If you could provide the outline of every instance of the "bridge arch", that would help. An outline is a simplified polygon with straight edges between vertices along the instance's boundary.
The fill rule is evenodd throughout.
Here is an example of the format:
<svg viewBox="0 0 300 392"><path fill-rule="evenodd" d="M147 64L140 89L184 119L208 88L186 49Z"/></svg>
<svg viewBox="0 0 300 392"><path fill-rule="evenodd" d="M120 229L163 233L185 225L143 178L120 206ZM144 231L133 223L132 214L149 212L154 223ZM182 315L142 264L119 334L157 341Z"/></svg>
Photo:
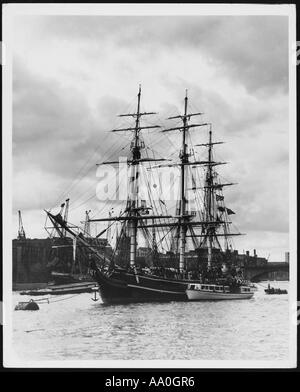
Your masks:
<svg viewBox="0 0 300 392"><path fill-rule="evenodd" d="M250 267L246 267L245 270L245 277L251 281L257 281L261 277L266 274L266 278L269 273L276 272L286 272L288 276L289 272L289 264L285 263L273 263L271 264L269 263L262 266Z"/></svg>

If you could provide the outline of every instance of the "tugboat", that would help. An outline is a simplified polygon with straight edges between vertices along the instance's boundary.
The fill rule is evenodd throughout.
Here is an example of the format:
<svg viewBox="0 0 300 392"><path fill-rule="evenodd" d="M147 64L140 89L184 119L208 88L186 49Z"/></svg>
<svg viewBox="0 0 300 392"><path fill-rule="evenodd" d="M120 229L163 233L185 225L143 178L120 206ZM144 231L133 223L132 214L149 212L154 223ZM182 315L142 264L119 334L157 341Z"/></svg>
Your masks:
<svg viewBox="0 0 300 392"><path fill-rule="evenodd" d="M114 132L133 132L133 138L130 145L130 154L127 164L130 170L128 181L130 188L124 211L116 217L90 219L89 222L108 222L108 228L114 224L121 225L120 234L117 239L115 250L112 257L106 257L88 241L74 226L69 224L60 213L56 214L45 211L52 223L61 228L79 244L89 249L90 273L98 284L102 301L107 304L159 301L182 301L208 299L221 299L252 298L253 291L248 283L243 278L243 272L238 266L237 260L240 255L233 249L231 237L242 233L232 233L229 228L231 223L227 216L236 214L224 204L223 188L235 184L220 182L215 167L226 163L215 161L213 154L213 146L223 143L212 140L212 125L206 122L190 123L192 117L204 115L200 112L192 113L188 112L188 97L186 92L183 113L169 118L178 122L171 127L160 132L181 132L181 147L178 160L170 163L169 159L149 157L142 134L143 130L152 130L161 127L157 125L141 125L141 118L157 113L141 111L141 86L137 98L137 108L135 112L119 115L135 119L132 127L111 130ZM148 184L149 200L142 199L140 188L141 176L145 174L145 164L150 172L157 168L170 167L178 167L180 175L179 197L177 201L175 213L168 208L166 200L156 199L151 195L152 187ZM208 149L208 157L199 160L197 151L190 142L190 131L198 128L207 129L209 137L208 143L194 145ZM137 250L137 242L142 235L151 248L152 268L142 269L138 263ZM167 238L169 250L162 253L159 249ZM119 165L119 161L101 163L100 165ZM195 268L189 266L191 259L197 263ZM220 245L223 238L225 245Z"/></svg>
<svg viewBox="0 0 300 392"><path fill-rule="evenodd" d="M288 294L288 291L285 289L281 290L283 289L271 287L269 283L268 285L268 287L269 288L265 289L265 293L269 295L280 294Z"/></svg>

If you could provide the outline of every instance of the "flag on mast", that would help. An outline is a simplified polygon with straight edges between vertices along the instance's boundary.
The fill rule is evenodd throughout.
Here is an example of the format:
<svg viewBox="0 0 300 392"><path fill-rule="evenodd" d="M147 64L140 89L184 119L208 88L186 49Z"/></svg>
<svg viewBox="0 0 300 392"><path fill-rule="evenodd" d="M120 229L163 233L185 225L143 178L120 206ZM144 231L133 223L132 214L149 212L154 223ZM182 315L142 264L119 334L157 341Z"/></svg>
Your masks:
<svg viewBox="0 0 300 392"><path fill-rule="evenodd" d="M229 215L235 214L235 212L228 208L226 208L228 216Z"/></svg>

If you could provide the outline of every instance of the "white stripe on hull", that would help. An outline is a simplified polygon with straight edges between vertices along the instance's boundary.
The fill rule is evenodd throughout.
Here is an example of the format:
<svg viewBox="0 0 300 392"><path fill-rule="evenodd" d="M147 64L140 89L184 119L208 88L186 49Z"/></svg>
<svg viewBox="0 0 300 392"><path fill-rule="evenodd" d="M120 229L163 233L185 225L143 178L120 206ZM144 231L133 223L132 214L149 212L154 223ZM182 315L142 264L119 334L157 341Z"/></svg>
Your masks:
<svg viewBox="0 0 300 392"><path fill-rule="evenodd" d="M128 284L128 287L131 287L137 289L146 290L156 292L170 294L175 294L184 295L184 291L180 292L172 291L168 290L158 289L142 286L132 285L133 284Z"/></svg>
<svg viewBox="0 0 300 392"><path fill-rule="evenodd" d="M185 291L187 295L189 300L195 301L208 300L224 300L245 299L250 299L254 295L253 291L252 293L226 293L208 292L197 290L189 290L189 289Z"/></svg>
<svg viewBox="0 0 300 392"><path fill-rule="evenodd" d="M137 275L139 274L135 275L139 278L147 280L152 280L157 282L172 283L184 284L185 285L193 283L197 283L200 281L198 280L187 280L181 279L183 280L177 279L170 279L166 278L150 277L146 275ZM128 273L125 275L132 276L132 274L128 274Z"/></svg>

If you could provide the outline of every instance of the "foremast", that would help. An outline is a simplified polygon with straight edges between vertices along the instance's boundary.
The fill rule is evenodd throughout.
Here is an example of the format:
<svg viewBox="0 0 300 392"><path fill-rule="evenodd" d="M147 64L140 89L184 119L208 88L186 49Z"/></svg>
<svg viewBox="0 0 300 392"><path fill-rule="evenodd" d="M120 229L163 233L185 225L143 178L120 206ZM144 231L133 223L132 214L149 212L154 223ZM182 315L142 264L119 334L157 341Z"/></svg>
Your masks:
<svg viewBox="0 0 300 392"><path fill-rule="evenodd" d="M130 267L135 271L136 264L137 238L137 231L143 220L152 219L152 220L164 218L171 218L171 216L161 216L148 215L147 217L141 216L141 212L145 207L140 204L139 197L140 163L144 162L163 161L166 159L142 158L141 151L144 147L144 144L140 137L140 133L142 129L160 128L160 125L141 126L140 121L142 116L156 114L155 112L141 112L141 85L139 85L139 89L137 97L137 106L136 113L121 114L119 117L131 117L135 118L135 126L133 127L111 130L114 132L133 131L133 137L130 148L131 156L127 163L130 167L129 188L126 210L126 215L113 218L112 217L101 219L91 219L90 221L96 222L103 221L119 221L128 222L129 235L130 239ZM117 164L120 162L103 162L99 165L106 164Z"/></svg>
<svg viewBox="0 0 300 392"><path fill-rule="evenodd" d="M140 117L141 117L140 110L141 90L141 86L139 86L138 99L136 117L135 125L134 136L133 142L131 146L132 158L131 172L130 179L130 193L127 207L129 214L129 216L133 217L137 215L138 201L138 196L139 190L138 186L139 178L139 160L141 157L141 148L139 135ZM137 220L133 219L129 221L130 248L130 267L134 269L136 261L137 237Z"/></svg>

